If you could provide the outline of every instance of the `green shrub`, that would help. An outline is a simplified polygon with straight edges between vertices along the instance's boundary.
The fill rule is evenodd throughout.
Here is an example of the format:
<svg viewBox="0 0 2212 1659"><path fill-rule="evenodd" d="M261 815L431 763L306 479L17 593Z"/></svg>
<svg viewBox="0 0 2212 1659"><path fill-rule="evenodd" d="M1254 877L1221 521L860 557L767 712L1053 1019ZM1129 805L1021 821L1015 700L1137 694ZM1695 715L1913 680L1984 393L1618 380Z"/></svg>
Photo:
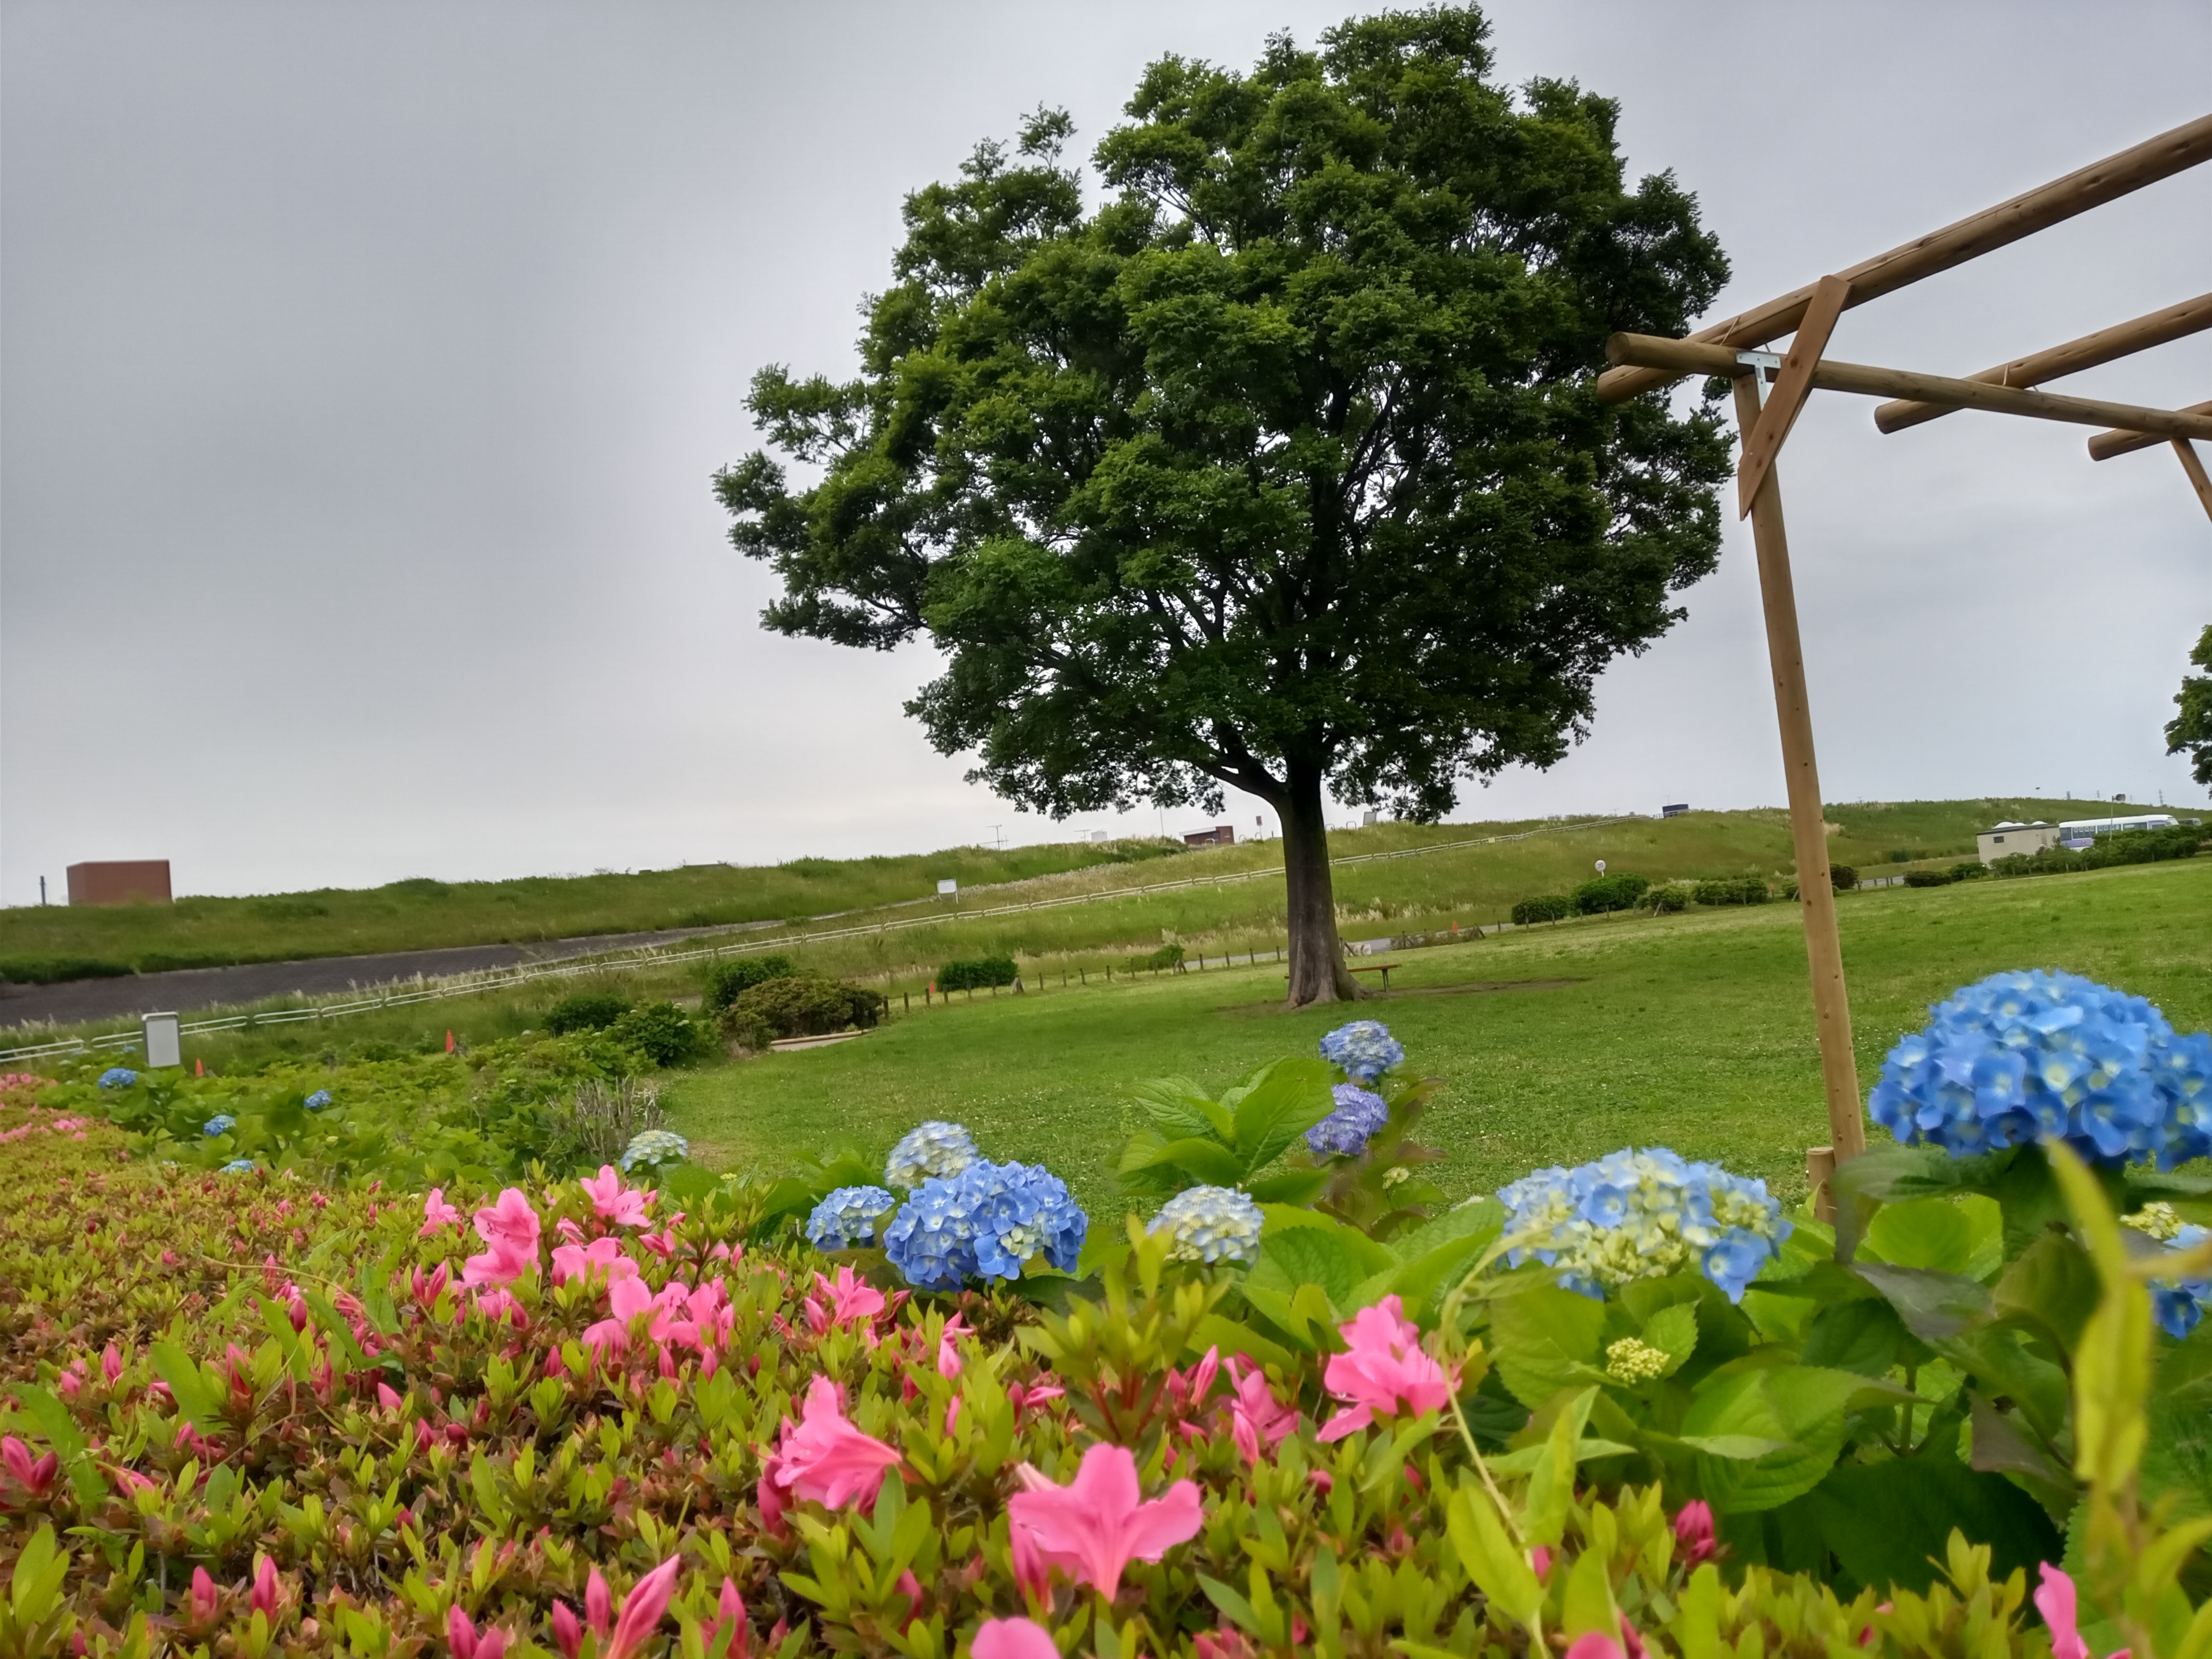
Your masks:
<svg viewBox="0 0 2212 1659"><path fill-rule="evenodd" d="M130 964L100 959L69 957L17 957L0 959L0 981L24 984L50 984L85 978L129 976L133 971Z"/></svg>
<svg viewBox="0 0 2212 1659"><path fill-rule="evenodd" d="M1766 882L1758 876L1701 880L1694 885L1693 895L1697 903L1708 906L1745 905L1767 902L1771 896Z"/></svg>
<svg viewBox="0 0 2212 1659"><path fill-rule="evenodd" d="M1120 840L1098 845L1093 849L1101 861L1111 863L1134 863L1180 854L1188 850L1184 843L1178 839L1145 837Z"/></svg>
<svg viewBox="0 0 2212 1659"><path fill-rule="evenodd" d="M724 1035L748 1048L759 1048L774 1040L830 1034L856 1025L864 1030L872 1028L879 1019L887 1000L873 991L816 975L800 974L769 979L744 992L723 1015Z"/></svg>
<svg viewBox="0 0 2212 1659"><path fill-rule="evenodd" d="M1580 884L1570 896L1577 914L1588 915L1632 909L1651 884L1648 878L1626 872L1607 874Z"/></svg>
<svg viewBox="0 0 2212 1659"><path fill-rule="evenodd" d="M672 1002L661 1001L633 1007L623 1013L607 1030L611 1039L659 1067L677 1066L700 1056L709 1045L708 1030Z"/></svg>
<svg viewBox="0 0 2212 1659"><path fill-rule="evenodd" d="M546 1029L556 1036L579 1031L600 1030L614 1025L630 1007L628 1000L611 992L575 994L554 1005L546 1016Z"/></svg>
<svg viewBox="0 0 2212 1659"><path fill-rule="evenodd" d="M1165 943L1154 951L1129 958L1127 964L1129 972L1179 969L1185 956L1185 950L1181 943Z"/></svg>
<svg viewBox="0 0 2212 1659"><path fill-rule="evenodd" d="M936 981L939 990L946 992L1012 985L1019 975L1017 964L1010 956L947 962L940 969Z"/></svg>
<svg viewBox="0 0 2212 1659"><path fill-rule="evenodd" d="M1574 902L1566 895L1544 895L1521 901L1513 907L1510 920L1517 926L1559 921L1574 913Z"/></svg>
<svg viewBox="0 0 2212 1659"><path fill-rule="evenodd" d="M1957 882L1982 878L1986 873L1986 866L1978 859L1971 860L1960 860L1952 866L1949 872L1951 881Z"/></svg>
<svg viewBox="0 0 2212 1659"><path fill-rule="evenodd" d="M1954 873L1947 871L1920 869L1906 871L1904 879L1905 886L1916 888L1927 888L1949 884L1955 879Z"/></svg>
<svg viewBox="0 0 2212 1659"><path fill-rule="evenodd" d="M1670 883L1650 888L1639 901L1642 907L1658 914L1673 914L1686 910L1693 899L1693 890L1685 884Z"/></svg>
<svg viewBox="0 0 2212 1659"><path fill-rule="evenodd" d="M1840 892L1855 889L1858 884L1858 873L1855 867L1845 865L1831 865L1832 888L1834 891Z"/></svg>
<svg viewBox="0 0 2212 1659"><path fill-rule="evenodd" d="M706 970L702 1007L707 1013L718 1015L732 1005L744 992L772 979L792 976L798 971L789 957L778 954L742 957L713 963Z"/></svg>

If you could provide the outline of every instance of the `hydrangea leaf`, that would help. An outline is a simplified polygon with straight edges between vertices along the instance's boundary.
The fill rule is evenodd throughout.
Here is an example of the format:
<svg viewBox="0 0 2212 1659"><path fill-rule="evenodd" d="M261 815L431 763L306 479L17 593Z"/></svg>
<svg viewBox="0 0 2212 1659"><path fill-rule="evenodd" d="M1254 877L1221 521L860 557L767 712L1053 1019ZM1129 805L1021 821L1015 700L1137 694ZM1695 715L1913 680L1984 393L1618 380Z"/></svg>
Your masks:
<svg viewBox="0 0 2212 1659"><path fill-rule="evenodd" d="M1602 1303L1540 1282L1491 1303L1492 1325L1498 1373L1514 1396L1534 1411L1583 1376L1583 1367L1601 1367L1606 1310Z"/></svg>
<svg viewBox="0 0 2212 1659"><path fill-rule="evenodd" d="M1353 1293L1364 1277L1359 1262L1339 1237L1319 1229L1297 1229L1269 1233L1262 1237L1260 1257L1249 1277L1250 1282L1290 1295L1301 1285L1316 1285L1326 1294L1332 1307L1340 1315L1352 1312L1357 1305Z"/></svg>
<svg viewBox="0 0 2212 1659"><path fill-rule="evenodd" d="M1237 1187L1247 1172L1248 1165L1233 1152L1213 1139L1192 1137L1169 1142L1160 1149L1154 1162L1176 1167L1202 1183L1224 1187Z"/></svg>
<svg viewBox="0 0 2212 1659"><path fill-rule="evenodd" d="M1869 1376L1885 1376L1894 1363L1905 1333L1898 1314L1887 1300L1877 1296L1821 1306L1808 1327L1802 1352L1805 1363Z"/></svg>
<svg viewBox="0 0 2212 1659"><path fill-rule="evenodd" d="M1872 1463L1839 1463L1803 1500L1824 1540L1846 1572L1860 1583L1924 1592L1936 1578L1948 1535L1954 1526L1992 1550L1991 1577L2000 1581L2018 1569L2033 1577L2038 1562L2057 1559L2063 1546L2059 1533L2035 1500L1998 1474L1969 1470L1936 1448L1917 1455Z"/></svg>
<svg viewBox="0 0 2212 1659"><path fill-rule="evenodd" d="M1360 1230L1317 1211L1271 1203L1262 1205L1267 1237L1287 1231L1305 1230L1325 1233L1338 1240L1358 1264L1361 1276L1381 1272L1394 1265L1395 1259L1388 1247L1370 1238Z"/></svg>
<svg viewBox="0 0 2212 1659"><path fill-rule="evenodd" d="M1717 1376L1698 1389L1680 1425L1684 1438L1733 1436L1780 1442L1784 1448L1745 1462L1699 1451L1695 1459L1696 1484L1714 1505L1739 1514L1776 1508L1812 1489L1832 1466L1843 1443L1845 1407L1868 1380L1848 1373L1813 1367L1794 1366L1737 1371Z"/></svg>
<svg viewBox="0 0 2212 1659"><path fill-rule="evenodd" d="M1194 1081L1179 1075L1146 1080L1133 1085L1128 1093L1147 1112L1165 1138L1212 1135L1227 1143L1236 1138L1232 1114L1210 1098Z"/></svg>
<svg viewBox="0 0 2212 1659"><path fill-rule="evenodd" d="M1698 1328L1694 1302L1680 1302L1660 1309L1644 1324L1643 1340L1668 1355L1667 1369L1661 1376L1672 1375L1696 1351Z"/></svg>
<svg viewBox="0 0 2212 1659"><path fill-rule="evenodd" d="M1925 1198L1887 1204L1872 1218L1865 1237L1866 1248L1877 1253L1881 1261L1905 1267L1931 1269L1978 1278L1971 1270L1985 1240L1989 1254L1996 1254L1998 1227L1996 1206L1987 1198L1978 1198L1980 1211L1970 1213L1963 1203L1939 1198ZM1984 1272L1997 1265L1992 1261Z"/></svg>
<svg viewBox="0 0 2212 1659"><path fill-rule="evenodd" d="M1991 1313L1993 1305L1990 1291L1977 1281L1958 1274L1860 1261L1851 1270L1881 1293L1914 1335L1933 1345L1948 1340Z"/></svg>
<svg viewBox="0 0 2212 1659"><path fill-rule="evenodd" d="M1320 1060L1288 1058L1273 1064L1236 1106L1232 1142L1248 1172L1267 1166L1300 1135L1329 1115L1335 1106L1330 1091L1332 1069Z"/></svg>

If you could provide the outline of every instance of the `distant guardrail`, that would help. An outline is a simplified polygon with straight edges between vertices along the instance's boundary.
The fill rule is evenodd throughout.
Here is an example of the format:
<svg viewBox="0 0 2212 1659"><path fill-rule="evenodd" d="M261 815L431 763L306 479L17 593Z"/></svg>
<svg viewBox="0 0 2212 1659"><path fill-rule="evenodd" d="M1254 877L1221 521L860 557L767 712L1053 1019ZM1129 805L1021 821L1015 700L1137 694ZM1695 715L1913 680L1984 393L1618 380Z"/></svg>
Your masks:
<svg viewBox="0 0 2212 1659"><path fill-rule="evenodd" d="M179 1021L179 1034L187 1036L322 1020L420 1003L462 998L541 981L665 965L1002 916L1283 877L1283 869L1275 866L948 912L943 911L765 939L748 939L678 950L652 948L407 982L342 1001ZM1589 830L1636 821L1644 815L1626 814L1604 818L1549 823L1512 834L1464 837L1385 852L1352 854L1330 860L1333 868L1419 857L1455 848L1520 842L1546 835ZM138 1047L143 1038L132 1030L82 1038L64 1038L0 1050L0 1061Z"/></svg>

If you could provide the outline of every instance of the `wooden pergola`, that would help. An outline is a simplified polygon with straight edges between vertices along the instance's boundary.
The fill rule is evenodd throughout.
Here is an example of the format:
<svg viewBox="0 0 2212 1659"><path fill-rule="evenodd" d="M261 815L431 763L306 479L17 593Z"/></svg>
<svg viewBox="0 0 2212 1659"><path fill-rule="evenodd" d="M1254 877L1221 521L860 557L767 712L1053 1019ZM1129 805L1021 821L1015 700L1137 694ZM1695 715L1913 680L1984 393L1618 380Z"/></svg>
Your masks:
<svg viewBox="0 0 2212 1659"><path fill-rule="evenodd" d="M1814 746L1776 459L1809 392L1826 389L1887 398L1874 412L1877 428L1892 434L1966 408L2106 428L2087 441L2094 461L2169 442L2202 504L2212 515L2212 481L2191 441L2212 438L2212 402L2175 411L2057 395L2032 387L2212 327L2210 294L1960 379L1838 362L1822 355L1842 311L1931 276L2212 158L2212 116L2207 116L1902 246L1680 338L1621 333L1608 340L1609 369L1595 383L1603 399L1620 403L1687 375L1730 377L1741 435L1737 501L1753 530L1787 783L1787 794L1823 1074L1831 1144L1808 1152L1808 1178L1822 1208L1833 1165L1858 1153L1866 1144ZM1764 349L1790 335L1786 354Z"/></svg>

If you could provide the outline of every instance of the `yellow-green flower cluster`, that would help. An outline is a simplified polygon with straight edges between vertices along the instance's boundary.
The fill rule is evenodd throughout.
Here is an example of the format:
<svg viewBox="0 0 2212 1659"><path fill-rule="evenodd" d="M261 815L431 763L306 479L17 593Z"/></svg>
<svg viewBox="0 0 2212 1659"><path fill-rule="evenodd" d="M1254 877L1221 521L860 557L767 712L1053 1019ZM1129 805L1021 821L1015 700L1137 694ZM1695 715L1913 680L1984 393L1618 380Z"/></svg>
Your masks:
<svg viewBox="0 0 2212 1659"><path fill-rule="evenodd" d="M1635 1337L1623 1337L1607 1346L1606 1373L1618 1382L1632 1385L1656 1379L1666 1372L1669 1358L1667 1352Z"/></svg>

